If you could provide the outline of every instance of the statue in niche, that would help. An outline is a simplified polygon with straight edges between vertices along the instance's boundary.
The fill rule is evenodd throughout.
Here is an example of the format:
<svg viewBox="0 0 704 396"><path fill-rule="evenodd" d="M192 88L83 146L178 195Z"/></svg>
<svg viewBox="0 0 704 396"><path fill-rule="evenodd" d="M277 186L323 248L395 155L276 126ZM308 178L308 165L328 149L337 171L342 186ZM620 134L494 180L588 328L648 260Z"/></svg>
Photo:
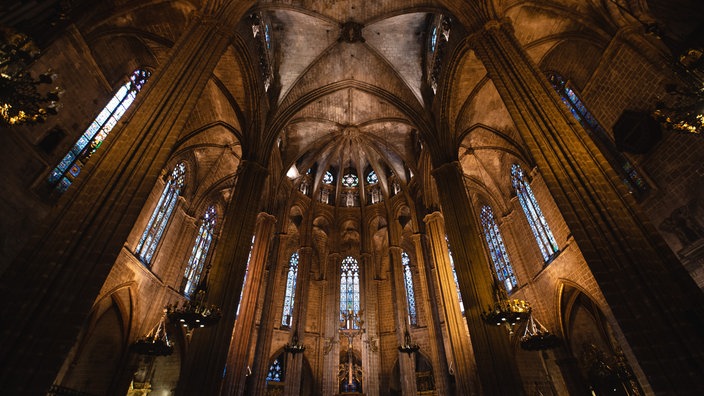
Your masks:
<svg viewBox="0 0 704 396"><path fill-rule="evenodd" d="M355 206L355 199L354 192L350 191L347 191L345 194L345 206L350 207Z"/></svg>
<svg viewBox="0 0 704 396"><path fill-rule="evenodd" d="M702 227L692 215L690 208L691 205L684 205L674 210L669 217L664 220L660 225L660 229L664 231L675 235L684 248L685 247L698 240L704 237L704 227Z"/></svg>
<svg viewBox="0 0 704 396"><path fill-rule="evenodd" d="M320 201L327 204L328 202L329 204L329 190L324 188L322 189L321 190Z"/></svg>

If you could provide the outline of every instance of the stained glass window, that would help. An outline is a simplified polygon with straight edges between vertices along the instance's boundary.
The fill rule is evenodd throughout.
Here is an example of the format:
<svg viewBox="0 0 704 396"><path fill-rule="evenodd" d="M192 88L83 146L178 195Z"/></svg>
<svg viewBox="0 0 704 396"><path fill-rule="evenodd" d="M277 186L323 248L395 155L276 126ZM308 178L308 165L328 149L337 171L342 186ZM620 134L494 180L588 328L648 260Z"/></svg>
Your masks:
<svg viewBox="0 0 704 396"><path fill-rule="evenodd" d="M116 91L113 97L79 138L71 149L48 176L48 183L54 187L54 191L61 193L65 192L80 173L85 164L102 143L133 102L136 96L151 75L148 70L136 69L128 81Z"/></svg>
<svg viewBox="0 0 704 396"><path fill-rule="evenodd" d="M495 220L491 207L484 205L481 210L481 221L489 249L490 256L494 265L498 279L503 285L509 294L517 285L517 281L515 276L507 253L498 227Z"/></svg>
<svg viewBox="0 0 704 396"><path fill-rule="evenodd" d="M150 264L154 253L158 244L169 221L179 196L184 184L186 165L182 162L175 166L166 184L155 209L152 214L145 230L137 245L135 253L144 264Z"/></svg>
<svg viewBox="0 0 704 396"><path fill-rule="evenodd" d="M458 297L459 306L462 314L464 317L465 312L457 276L452 253L449 242L446 235L445 238L447 244L450 264L454 280Z"/></svg>
<svg viewBox="0 0 704 396"><path fill-rule="evenodd" d="M437 42L437 26L434 26L431 33L430 44L430 51L433 52L435 51Z"/></svg>
<svg viewBox="0 0 704 396"><path fill-rule="evenodd" d="M367 184L375 184L379 182L379 178L374 171L372 171L367 174Z"/></svg>
<svg viewBox="0 0 704 396"><path fill-rule="evenodd" d="M516 193L545 261L548 261L559 249L554 237L541 210L521 167L517 164L514 164L511 169L511 180Z"/></svg>
<svg viewBox="0 0 704 396"><path fill-rule="evenodd" d="M573 116L589 134L594 142L601 151L611 165L616 171L632 193L638 198L643 197L650 189L650 187L627 158L617 150L609 135L589 111L567 81L561 76L555 73L549 73L548 78L555 89Z"/></svg>
<svg viewBox="0 0 704 396"><path fill-rule="evenodd" d="M358 177L355 175L350 173L343 176L342 183L345 187L354 187L358 186Z"/></svg>
<svg viewBox="0 0 704 396"><path fill-rule="evenodd" d="M360 293L359 266L357 260L350 256L348 256L341 262L340 289L340 319L341 321L345 320L343 313L348 312L359 313L360 307ZM357 328L356 322L353 328Z"/></svg>
<svg viewBox="0 0 704 396"><path fill-rule="evenodd" d="M209 250L213 239L213 234L217 219L217 214L214 206L210 206L206 211L201 220L199 229L188 264L186 268L181 288L182 293L189 298L196 288L200 279L207 256Z"/></svg>
<svg viewBox="0 0 704 396"><path fill-rule="evenodd" d="M410 266L410 259L407 253L404 251L401 255L403 270L404 280L404 284L406 293L408 308L408 315L409 323L414 326L418 325L417 318L416 307L415 300L412 273Z"/></svg>
<svg viewBox="0 0 704 396"><path fill-rule="evenodd" d="M238 317L242 301L243 294L246 283L250 263L255 239L255 236L253 236L251 241L250 248L246 264L245 272L242 285L237 309L236 313L236 317Z"/></svg>
<svg viewBox="0 0 704 396"><path fill-rule="evenodd" d="M285 357L283 352L278 357L274 359L268 371L266 379L267 382L283 382L285 379Z"/></svg>
<svg viewBox="0 0 704 396"><path fill-rule="evenodd" d="M298 270L299 255L298 252L294 252L289 261L289 268L287 276L286 291L284 301L282 319L282 325L289 327L292 325L293 313L295 298L295 293Z"/></svg>
<svg viewBox="0 0 704 396"><path fill-rule="evenodd" d="M323 176L323 180L322 180L324 184L332 184L334 180L332 173L330 171L326 171Z"/></svg>

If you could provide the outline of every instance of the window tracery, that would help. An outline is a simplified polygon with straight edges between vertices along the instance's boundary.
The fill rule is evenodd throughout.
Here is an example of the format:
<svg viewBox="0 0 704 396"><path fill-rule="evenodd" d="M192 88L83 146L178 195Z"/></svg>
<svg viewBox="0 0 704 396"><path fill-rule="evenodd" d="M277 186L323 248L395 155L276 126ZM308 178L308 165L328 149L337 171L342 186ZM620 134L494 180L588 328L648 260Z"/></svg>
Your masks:
<svg viewBox="0 0 704 396"><path fill-rule="evenodd" d="M348 256L341 262L340 285L340 321L345 321L344 313L348 313L359 314L360 308L360 293L359 266L357 260L350 256ZM353 327L357 328L356 322L354 322Z"/></svg>
<svg viewBox="0 0 704 396"><path fill-rule="evenodd" d="M550 72L547 77L556 91L573 116L589 134L594 142L629 189L637 198L642 198L650 191L650 187L630 161L622 154L617 150L607 131L601 125L586 107L580 98L567 81L563 77L556 73Z"/></svg>
<svg viewBox="0 0 704 396"><path fill-rule="evenodd" d="M403 269L404 279L404 285L406 294L408 310L408 315L409 323L414 326L418 325L417 317L415 299L413 282L412 273L410 266L410 259L407 253L404 251L401 255Z"/></svg>
<svg viewBox="0 0 704 396"><path fill-rule="evenodd" d="M60 194L66 191L80 173L85 164L101 145L105 139L134 101L137 95L152 74L148 70L137 69L132 74L127 82L119 88L112 98L80 137L70 150L48 176L47 181L52 186L54 191Z"/></svg>
<svg viewBox="0 0 704 396"><path fill-rule="evenodd" d="M486 205L482 207L480 215L486 241L488 245L490 254L498 280L504 287L508 294L517 286L517 281L515 276L502 238L494 217L491 207Z"/></svg>
<svg viewBox="0 0 704 396"><path fill-rule="evenodd" d="M208 253L213 240L214 231L217 220L217 214L214 206L210 206L206 211L200 221L201 224L189 259L181 286L181 290L184 296L190 297L195 290L199 282Z"/></svg>
<svg viewBox="0 0 704 396"><path fill-rule="evenodd" d="M157 246L170 219L181 191L184 185L186 167L182 161L174 167L155 208L135 250L136 256L146 265L150 264Z"/></svg>
<svg viewBox="0 0 704 396"><path fill-rule="evenodd" d="M292 326L293 313L295 298L295 293L298 271L299 256L298 252L294 252L289 261L289 268L287 274L286 290L285 293L282 318L282 325L288 327Z"/></svg>
<svg viewBox="0 0 704 396"><path fill-rule="evenodd" d="M518 164L514 164L511 169L511 176L512 184L516 192L520 204L528 221L544 260L547 262L559 249L554 237L526 178L522 169Z"/></svg>

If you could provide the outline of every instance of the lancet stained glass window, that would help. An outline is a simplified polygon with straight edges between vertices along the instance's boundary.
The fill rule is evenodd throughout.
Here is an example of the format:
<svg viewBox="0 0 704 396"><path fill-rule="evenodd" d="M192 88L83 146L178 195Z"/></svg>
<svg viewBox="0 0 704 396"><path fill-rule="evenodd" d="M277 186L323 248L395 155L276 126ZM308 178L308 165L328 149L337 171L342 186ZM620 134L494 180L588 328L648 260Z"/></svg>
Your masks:
<svg viewBox="0 0 704 396"><path fill-rule="evenodd" d="M414 326L418 325L417 317L413 283L412 272L410 266L410 259L407 253L404 251L401 255L402 265L403 267L404 283L406 293L408 308L408 315L409 323Z"/></svg>
<svg viewBox="0 0 704 396"><path fill-rule="evenodd" d="M498 227L496 223L491 207L484 205L481 210L481 221L489 249L490 256L494 265L499 282L501 283L509 294L517 285L517 281L515 276Z"/></svg>
<svg viewBox="0 0 704 396"><path fill-rule="evenodd" d="M184 185L185 173L186 167L182 161L174 167L161 195L156 207L152 214L145 230L136 248L136 254L144 264L150 264L154 253L164 232L165 228L169 221L181 191Z"/></svg>
<svg viewBox="0 0 704 396"><path fill-rule="evenodd" d="M286 289L283 308L282 321L282 325L289 327L292 325L293 313L295 298L295 293L298 270L299 256L298 252L294 252L289 261L289 267L287 277Z"/></svg>
<svg viewBox="0 0 704 396"><path fill-rule="evenodd" d="M71 185L93 153L97 150L108 135L133 102L136 96L151 75L148 70L136 69L128 81L116 91L113 97L79 138L71 149L48 176L48 183L54 187L54 191L61 193L65 192Z"/></svg>
<svg viewBox="0 0 704 396"><path fill-rule="evenodd" d="M359 266L357 260L350 256L348 256L341 262L340 289L340 319L341 321L345 319L343 315L344 312L350 312L358 314L360 309L360 293ZM353 328L357 328L355 323Z"/></svg>
<svg viewBox="0 0 704 396"><path fill-rule="evenodd" d="M611 165L616 171L632 193L638 198L643 197L650 189L650 187L627 158L617 150L609 135L589 111L567 81L561 76L555 73L550 73L547 77L573 116L589 134L594 142Z"/></svg>
<svg viewBox="0 0 704 396"><path fill-rule="evenodd" d="M285 357L283 352L278 357L274 359L268 371L266 379L267 382L283 382L285 379Z"/></svg>
<svg viewBox="0 0 704 396"><path fill-rule="evenodd" d="M465 312L462 298L461 294L458 280L455 268L453 256L447 236L444 237L446 241L448 249L449 261L451 268L455 284L458 297L459 306L462 314L464 317Z"/></svg>
<svg viewBox="0 0 704 396"><path fill-rule="evenodd" d="M245 272L241 289L240 296L238 301L238 305L236 313L236 318L237 318L239 314L242 301L243 294L247 279L249 267L251 259L253 249L253 245L255 240L255 236L253 236L251 241L250 248L246 264Z"/></svg>
<svg viewBox="0 0 704 396"><path fill-rule="evenodd" d="M217 214L214 206L210 206L206 211L201 220L199 229L183 279L181 290L185 296L190 297L198 285L209 250L213 240L213 236L217 218Z"/></svg>
<svg viewBox="0 0 704 396"><path fill-rule="evenodd" d="M559 248L536 199L522 169L518 164L514 164L511 169L511 180L519 201L531 228L545 261L548 261L559 249Z"/></svg>

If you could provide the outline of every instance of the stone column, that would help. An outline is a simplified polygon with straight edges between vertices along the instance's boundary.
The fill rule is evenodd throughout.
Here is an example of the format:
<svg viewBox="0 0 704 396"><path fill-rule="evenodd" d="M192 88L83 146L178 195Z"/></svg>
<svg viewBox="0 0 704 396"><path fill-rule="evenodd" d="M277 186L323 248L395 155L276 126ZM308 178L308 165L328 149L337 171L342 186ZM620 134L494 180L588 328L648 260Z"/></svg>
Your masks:
<svg viewBox="0 0 704 396"><path fill-rule="evenodd" d="M272 250L269 256L267 287L263 304L259 329L255 347L254 358L252 366L252 373L251 377L248 381L248 387L251 386L249 393L257 395L266 395L266 378L270 364L269 358L270 358L274 327L282 319L276 317L277 307L274 297L277 295L274 291L278 283L279 267L288 260L285 249L290 235L282 234L276 234Z"/></svg>
<svg viewBox="0 0 704 396"><path fill-rule="evenodd" d="M238 303L245 273L247 259L251 246L251 241L261 200L261 195L268 172L266 168L257 163L249 161L242 161L239 166L237 183L228 207L222 233L214 254L208 287L207 301L222 308L222 317L218 323L212 327L195 330L181 372L177 393L183 395L194 395L199 394L214 395L219 392L233 330Z"/></svg>
<svg viewBox="0 0 704 396"><path fill-rule="evenodd" d="M327 269L326 271L327 277L326 288L324 294L324 314L322 319L324 324L323 356L322 377L323 395L330 395L339 393L337 377L340 360L340 338L338 333L340 316L339 301L340 268L341 256L339 252L333 252L328 255Z"/></svg>
<svg viewBox="0 0 704 396"><path fill-rule="evenodd" d="M440 312L436 304L437 299L436 295L437 291L434 288L426 273L429 269L425 262L426 246L427 240L423 234L416 233L411 236L414 245L416 266L418 270L418 286L415 290L416 303L418 308L422 303L423 309L423 317L419 317L419 323L426 326L429 342L429 351L427 351L433 365L433 370L435 383L438 394L449 394L449 390L447 380L448 367L442 339L442 332L440 328Z"/></svg>
<svg viewBox="0 0 704 396"><path fill-rule="evenodd" d="M298 278L296 284L293 323L291 337L297 333L299 343L304 345L307 315L308 285L309 275L311 271L312 251L312 247L307 246L299 248ZM303 353L289 354L286 360L286 380L284 393L288 395L299 395L301 386L303 362Z"/></svg>
<svg viewBox="0 0 704 396"><path fill-rule="evenodd" d="M393 294L394 306L396 314L395 320L397 325L397 338L399 346L404 343L405 331L411 331L410 323L408 323L408 309L407 305L403 303L406 299L402 267L402 248L398 246L390 246L389 250L391 290ZM400 375L402 394L407 395L411 395L416 394L415 367L413 354L409 354L398 352Z"/></svg>
<svg viewBox="0 0 704 396"><path fill-rule="evenodd" d="M254 235L254 241L249 262L249 267L240 303L239 314L236 318L234 329L232 333L227 364L227 369L222 394L227 395L239 395L243 393L247 374L247 366L249 359L250 343L256 320L256 307L259 299L259 295L262 290L264 271L276 218L268 213L260 212L257 217Z"/></svg>
<svg viewBox="0 0 704 396"><path fill-rule="evenodd" d="M456 287L449 258L449 254L445 237L446 233L443 215L439 212L434 212L426 216L423 220L427 227L430 259L435 263L435 272L438 279L440 297L443 303L446 326L452 348L451 355L447 357L454 363L454 372L457 394L474 394L471 379L475 377L473 371L475 364L470 341L467 336L459 304Z"/></svg>
<svg viewBox="0 0 704 396"><path fill-rule="evenodd" d="M251 1L206 4L203 12L195 18L171 51L171 56L155 73L137 100L131 119L122 130L110 135L106 141L107 149L98 151L74 186L66 194L25 249L8 268L0 281L0 293L9 304L3 304L0 310L4 325L0 339L0 358L5 363L0 370L0 380L4 391L15 395L44 393L50 386L87 316L160 172L164 168L181 131L228 43L235 24L251 5Z"/></svg>
<svg viewBox="0 0 704 396"><path fill-rule="evenodd" d="M614 170L581 126L575 121L543 74L532 61L516 39L508 22L491 21L473 35L470 44L486 68L577 243L582 252L638 362L656 393L704 393L704 332L700 329L704 319L704 296L653 226L647 221Z"/></svg>
<svg viewBox="0 0 704 396"><path fill-rule="evenodd" d="M360 253L360 270L361 294L360 298L364 305L364 314L363 316L365 333L359 337L359 342L363 365L363 393L368 396L377 396L380 392L380 376L381 368L379 352L378 348L374 346L372 339L377 338L378 332L378 290L377 285L379 281L374 275L374 271L370 271L374 266L371 253L365 252Z"/></svg>

